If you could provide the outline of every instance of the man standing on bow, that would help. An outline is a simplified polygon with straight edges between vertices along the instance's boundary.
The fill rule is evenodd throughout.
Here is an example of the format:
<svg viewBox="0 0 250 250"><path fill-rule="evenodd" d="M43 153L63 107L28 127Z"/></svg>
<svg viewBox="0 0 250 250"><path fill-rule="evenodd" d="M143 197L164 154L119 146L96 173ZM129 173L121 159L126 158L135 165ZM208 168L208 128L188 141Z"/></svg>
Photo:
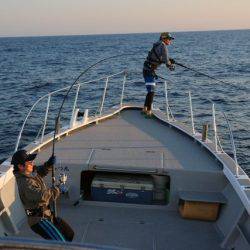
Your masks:
<svg viewBox="0 0 250 250"><path fill-rule="evenodd" d="M161 64L165 64L167 68L172 71L175 69L174 65L175 61L173 59L169 58L167 46L169 46L174 38L169 32L163 32L165 33L161 33L160 38L158 42L154 43L153 47L149 52L147 57L144 63L143 70L143 75L148 93L147 93L143 110L144 113L151 117L152 111L151 112L153 100L156 85L155 80L157 77L155 71Z"/></svg>
<svg viewBox="0 0 250 250"><path fill-rule="evenodd" d="M14 167L13 172L16 178L20 198L22 202L28 218L28 222L32 230L44 238L49 240L66 241L73 241L74 233L70 226L62 219L54 216L50 209L50 202L58 198L60 194L60 191L58 187L48 188L43 179L52 168L55 163L55 157L50 157L50 159L41 166L34 166L33 162L37 154L29 154L24 150L20 150L15 152L11 162Z"/></svg>

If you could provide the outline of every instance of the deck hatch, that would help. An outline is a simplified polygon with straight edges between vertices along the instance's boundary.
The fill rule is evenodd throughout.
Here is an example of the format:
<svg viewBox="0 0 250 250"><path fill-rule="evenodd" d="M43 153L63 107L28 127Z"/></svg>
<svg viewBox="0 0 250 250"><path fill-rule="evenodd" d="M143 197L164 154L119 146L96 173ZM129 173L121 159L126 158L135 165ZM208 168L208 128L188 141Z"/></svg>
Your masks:
<svg viewBox="0 0 250 250"><path fill-rule="evenodd" d="M162 169L162 159L161 152L157 151L150 150L143 148L137 148L129 149L125 148L121 149L117 149L113 149L107 150L96 149L94 155L91 160L89 164L90 168L94 166L102 167L106 167L111 166L115 169L116 168L143 169L148 169L146 170L155 169Z"/></svg>

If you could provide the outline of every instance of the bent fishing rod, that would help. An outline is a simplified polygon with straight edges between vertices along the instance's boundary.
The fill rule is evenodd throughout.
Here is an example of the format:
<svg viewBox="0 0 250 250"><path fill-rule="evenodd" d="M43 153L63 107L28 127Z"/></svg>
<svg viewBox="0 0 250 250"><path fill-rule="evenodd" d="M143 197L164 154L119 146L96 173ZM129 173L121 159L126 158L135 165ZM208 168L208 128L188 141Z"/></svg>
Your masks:
<svg viewBox="0 0 250 250"><path fill-rule="evenodd" d="M52 144L52 156L50 157L54 157L55 155L55 144L56 138L57 128L59 124L60 117L62 109L67 98L71 90L77 83L79 79L91 69L95 67L97 65L105 61L116 58L121 57L135 55L135 53L129 53L125 54L121 54L108 57L102 59L98 61L91 65L82 72L79 75L71 85L64 97L62 102L55 120L54 132ZM56 187L55 170L54 164L53 163L52 170L52 187L54 188ZM53 210L54 216L57 217L57 211L56 202L57 201L53 200L52 208Z"/></svg>

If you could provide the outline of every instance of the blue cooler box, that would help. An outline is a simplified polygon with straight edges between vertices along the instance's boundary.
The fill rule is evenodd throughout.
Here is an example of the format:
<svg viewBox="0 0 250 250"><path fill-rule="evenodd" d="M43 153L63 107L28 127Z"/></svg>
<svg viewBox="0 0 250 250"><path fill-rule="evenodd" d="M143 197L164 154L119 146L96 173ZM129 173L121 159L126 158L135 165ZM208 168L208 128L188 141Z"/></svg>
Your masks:
<svg viewBox="0 0 250 250"><path fill-rule="evenodd" d="M91 193L92 199L96 201L115 202L127 203L144 204L151 204L153 199L153 181L151 177L146 177L131 175L121 175L97 174L94 178L91 185Z"/></svg>

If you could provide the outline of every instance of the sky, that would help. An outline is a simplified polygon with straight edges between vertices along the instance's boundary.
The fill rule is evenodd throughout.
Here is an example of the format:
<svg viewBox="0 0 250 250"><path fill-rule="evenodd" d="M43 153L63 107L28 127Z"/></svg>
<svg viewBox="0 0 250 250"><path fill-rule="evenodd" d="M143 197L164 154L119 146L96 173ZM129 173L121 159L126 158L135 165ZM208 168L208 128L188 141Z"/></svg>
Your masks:
<svg viewBox="0 0 250 250"><path fill-rule="evenodd" d="M0 0L0 36L26 36L49 35L73 35L96 34L144 33L168 31L174 32L181 31L219 30L236 29L250 29L250 0Z"/></svg>

